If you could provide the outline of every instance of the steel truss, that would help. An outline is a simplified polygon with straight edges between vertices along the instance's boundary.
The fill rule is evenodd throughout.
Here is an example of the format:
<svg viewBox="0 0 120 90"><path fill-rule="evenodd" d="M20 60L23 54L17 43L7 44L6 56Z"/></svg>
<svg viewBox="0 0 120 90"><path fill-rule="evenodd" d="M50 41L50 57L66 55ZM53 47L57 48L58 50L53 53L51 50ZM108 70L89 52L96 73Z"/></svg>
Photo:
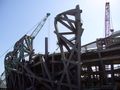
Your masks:
<svg viewBox="0 0 120 90"><path fill-rule="evenodd" d="M29 70L27 70L27 65L31 63L32 63L32 58L34 54L33 45L32 46L33 42L33 38L29 36L26 35L24 36L18 41L16 43L14 46L14 50L8 53L5 57L5 70L6 78L7 86L8 90L10 89L15 90L24 90L26 83L25 85L25 81L28 82L30 82L30 80L32 84L33 81L31 81L32 78L25 79L27 78L24 77L26 77L24 73L25 73ZM14 72L18 72L17 74Z"/></svg>
<svg viewBox="0 0 120 90"><path fill-rule="evenodd" d="M81 11L78 5L77 5L75 9L70 10L57 15L55 19L54 26L55 24L55 33L57 36L58 40L58 44L60 48L61 55L61 59L60 59L62 63L63 68L59 71L57 72L61 72L61 73L57 79L58 83L59 81L58 88L56 89L60 90L64 89L69 90L81 90L81 38L83 30L81 21L81 17L82 9ZM60 24L64 26L66 30L59 30L59 26ZM64 29L63 27L62 29ZM66 53L67 51L67 55Z"/></svg>
<svg viewBox="0 0 120 90"><path fill-rule="evenodd" d="M33 39L35 39L31 37L26 35L24 36L15 44L14 49L14 50L8 53L5 57L5 67L6 79L8 90L10 89L15 90L63 90L80 90L81 86L81 77L80 79L81 73L81 38L83 30L80 16L82 11L80 10L78 4L75 9L69 10L60 14L56 16L55 21L55 32L57 36L58 40L58 44L60 48L61 53L61 57L55 62L53 60L55 59L50 59L53 61L49 61L47 57L47 55L39 55L35 57L34 56L33 43ZM57 28L58 23L60 23L68 30L62 32ZM36 58L38 58L38 61L35 61ZM66 56L66 52L67 50L68 54ZM57 68L56 66L57 64Z"/></svg>
<svg viewBox="0 0 120 90"><path fill-rule="evenodd" d="M8 53L5 57L5 69L6 79L8 90L120 90L120 60L120 39L116 36L120 36L120 34L114 36L110 36L110 40L109 37L103 39L99 39L94 42L81 46L81 38L83 31L81 20L81 15L82 11L80 9L78 5L77 5L75 9L72 9L59 14L55 17L54 25L55 27L55 33L57 37L58 41L58 45L60 49L60 53L56 53L54 54L48 55L48 46L47 37L45 40L46 44L45 45L46 49L45 50L45 54L39 54L35 55L32 43L33 45L33 38L29 36L25 35L15 44L14 49L14 50ZM108 48L108 44L106 45L105 41L111 40ZM90 50L91 46L96 46L91 48ZM118 65L116 69L115 65Z"/></svg>

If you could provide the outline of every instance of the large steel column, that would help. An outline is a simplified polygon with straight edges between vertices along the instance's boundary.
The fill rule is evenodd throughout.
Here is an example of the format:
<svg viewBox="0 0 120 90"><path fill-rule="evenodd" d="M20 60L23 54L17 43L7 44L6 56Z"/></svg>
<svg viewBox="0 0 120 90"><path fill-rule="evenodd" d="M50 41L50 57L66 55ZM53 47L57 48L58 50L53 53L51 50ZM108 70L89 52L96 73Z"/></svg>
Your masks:
<svg viewBox="0 0 120 90"><path fill-rule="evenodd" d="M48 58L48 39L49 38L45 37L45 60L49 59Z"/></svg>
<svg viewBox="0 0 120 90"><path fill-rule="evenodd" d="M61 60L63 64L64 68L62 71L62 75L61 75L58 87L58 90L61 90L65 88L66 86L66 90L81 90L81 38L83 30L81 21L81 17L82 9L81 11L78 4L75 9L69 10L65 12L61 13L56 16L54 24L55 24L55 32L57 36L58 40L58 44L60 48L62 60ZM65 26L62 28L58 26L62 26L60 25ZM61 30L58 29L60 28Z"/></svg>

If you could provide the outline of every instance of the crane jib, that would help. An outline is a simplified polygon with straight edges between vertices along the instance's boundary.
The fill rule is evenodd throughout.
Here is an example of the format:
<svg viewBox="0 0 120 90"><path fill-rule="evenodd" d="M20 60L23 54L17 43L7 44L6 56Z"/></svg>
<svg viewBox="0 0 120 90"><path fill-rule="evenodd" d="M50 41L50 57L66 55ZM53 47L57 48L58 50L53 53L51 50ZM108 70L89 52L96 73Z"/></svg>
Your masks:
<svg viewBox="0 0 120 90"><path fill-rule="evenodd" d="M36 37L40 30L41 30L47 19L50 15L50 13L47 13L45 17L43 19L37 26L31 34L30 36L34 38Z"/></svg>

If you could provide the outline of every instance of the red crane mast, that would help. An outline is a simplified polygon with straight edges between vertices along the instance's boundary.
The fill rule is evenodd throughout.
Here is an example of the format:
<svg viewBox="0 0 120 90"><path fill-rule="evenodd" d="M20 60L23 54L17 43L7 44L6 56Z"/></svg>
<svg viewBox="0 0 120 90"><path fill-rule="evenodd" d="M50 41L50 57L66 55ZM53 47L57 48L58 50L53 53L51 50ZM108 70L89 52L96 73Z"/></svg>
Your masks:
<svg viewBox="0 0 120 90"><path fill-rule="evenodd" d="M110 3L108 2L106 2L105 7L105 37L111 36L110 35Z"/></svg>

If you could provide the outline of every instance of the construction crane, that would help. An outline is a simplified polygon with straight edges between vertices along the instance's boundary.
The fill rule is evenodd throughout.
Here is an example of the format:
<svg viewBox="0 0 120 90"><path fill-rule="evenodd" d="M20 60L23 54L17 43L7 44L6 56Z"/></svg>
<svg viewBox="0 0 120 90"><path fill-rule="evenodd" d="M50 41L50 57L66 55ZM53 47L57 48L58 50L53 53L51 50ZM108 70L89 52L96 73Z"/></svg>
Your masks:
<svg viewBox="0 0 120 90"><path fill-rule="evenodd" d="M47 13L45 17L43 19L38 25L35 29L31 34L30 36L33 38L35 38L45 23L47 19L50 15L50 13Z"/></svg>
<svg viewBox="0 0 120 90"><path fill-rule="evenodd" d="M19 41L18 40L14 46L14 52L13 50L14 53L19 55L20 58L19 59L25 56L30 56L28 59L30 60L32 56L33 52L33 41L42 28L45 23L47 19L50 15L50 13L47 13L45 17L42 19L40 23L39 22L37 26L31 34L30 36L28 35L24 35Z"/></svg>
<svg viewBox="0 0 120 90"><path fill-rule="evenodd" d="M110 2L108 1L106 1L105 8L105 37L107 37L111 35L111 33L115 30L111 29L111 22L110 18L111 20L110 15Z"/></svg>
<svg viewBox="0 0 120 90"><path fill-rule="evenodd" d="M108 2L106 2L105 7L105 37L108 37L110 34L110 3Z"/></svg>
<svg viewBox="0 0 120 90"><path fill-rule="evenodd" d="M5 71L7 71L7 74L5 75L7 75L9 71L8 68L13 68L18 64L16 63L28 61L32 61L33 56L34 56L33 41L42 28L45 23L47 19L50 15L50 13L47 13L46 15L37 26L31 34L32 35L26 35L26 34L19 40L15 43L13 51L8 52L5 57Z"/></svg>

